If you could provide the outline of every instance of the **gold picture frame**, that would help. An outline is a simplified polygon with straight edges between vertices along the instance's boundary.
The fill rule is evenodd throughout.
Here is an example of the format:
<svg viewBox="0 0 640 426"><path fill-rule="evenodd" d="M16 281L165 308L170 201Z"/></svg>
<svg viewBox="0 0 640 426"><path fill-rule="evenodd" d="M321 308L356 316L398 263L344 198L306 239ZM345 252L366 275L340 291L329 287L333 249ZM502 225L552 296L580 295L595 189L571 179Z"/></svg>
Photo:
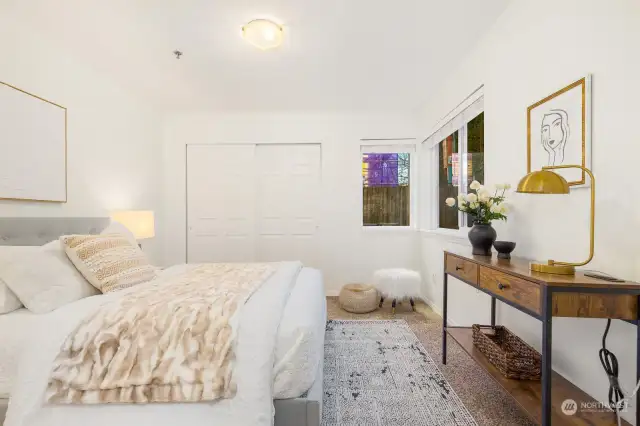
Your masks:
<svg viewBox="0 0 640 426"><path fill-rule="evenodd" d="M572 83L527 107L527 173L540 169L544 166L554 166L568 164L578 164L591 170L591 75L586 76ZM584 171L580 170L571 171L561 173L567 180L570 186L589 186Z"/></svg>
<svg viewBox="0 0 640 426"><path fill-rule="evenodd" d="M67 108L63 106L44 98L5 82L0 81L0 85L7 87L7 88L15 90L38 100L59 108L64 111L64 189L64 199L58 200L29 198L9 197L4 197L0 196L0 200L5 201L23 201L34 202L57 203L63 204L68 202L68 159L67 155L68 139L68 125Z"/></svg>

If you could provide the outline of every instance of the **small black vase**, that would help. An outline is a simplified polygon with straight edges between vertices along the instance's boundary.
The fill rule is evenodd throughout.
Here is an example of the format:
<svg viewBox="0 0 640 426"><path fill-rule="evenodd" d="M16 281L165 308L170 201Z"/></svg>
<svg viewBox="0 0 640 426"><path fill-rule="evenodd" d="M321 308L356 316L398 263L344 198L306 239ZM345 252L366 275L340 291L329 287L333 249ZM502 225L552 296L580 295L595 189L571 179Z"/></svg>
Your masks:
<svg viewBox="0 0 640 426"><path fill-rule="evenodd" d="M492 254L491 248L495 240L496 240L497 234L494 228L489 224L480 224L475 222L468 234L469 239L473 248L472 255L491 256Z"/></svg>

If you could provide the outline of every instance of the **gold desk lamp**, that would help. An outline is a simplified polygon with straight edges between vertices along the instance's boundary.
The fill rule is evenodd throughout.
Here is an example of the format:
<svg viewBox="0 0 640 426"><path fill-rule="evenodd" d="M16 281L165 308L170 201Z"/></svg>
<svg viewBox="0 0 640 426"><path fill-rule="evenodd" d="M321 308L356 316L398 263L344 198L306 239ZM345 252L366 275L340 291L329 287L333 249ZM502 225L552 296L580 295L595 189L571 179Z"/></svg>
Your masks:
<svg viewBox="0 0 640 426"><path fill-rule="evenodd" d="M565 178L549 170L558 169L575 168L583 170L590 176L591 182L590 228L590 247L589 256L586 261L578 263L559 262L554 260L548 260L547 264L537 263L530 263L530 269L537 272L554 274L571 275L575 274L575 267L587 265L592 259L594 254L594 234L595 212L595 179L593 173L587 168L577 165L563 165L559 166L550 166L544 167L539 171L535 171L528 174L520 180L516 191L520 193L539 194L569 194L569 185Z"/></svg>

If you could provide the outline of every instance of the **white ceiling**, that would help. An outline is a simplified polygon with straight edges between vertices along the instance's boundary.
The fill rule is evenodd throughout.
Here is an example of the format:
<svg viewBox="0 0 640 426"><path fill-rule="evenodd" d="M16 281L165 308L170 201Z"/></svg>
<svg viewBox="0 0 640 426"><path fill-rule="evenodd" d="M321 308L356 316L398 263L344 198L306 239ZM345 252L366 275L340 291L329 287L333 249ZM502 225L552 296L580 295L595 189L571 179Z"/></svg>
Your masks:
<svg viewBox="0 0 640 426"><path fill-rule="evenodd" d="M3 0L4 5L50 37L54 38L76 55L109 74L123 85L166 109L273 110L407 110L417 106L435 89L446 75L474 45L507 6L508 0L148 0ZM271 17L285 25L285 44L278 49L264 52L254 48L241 39L241 24L258 17ZM171 52L177 48L184 52L183 58L177 61Z"/></svg>

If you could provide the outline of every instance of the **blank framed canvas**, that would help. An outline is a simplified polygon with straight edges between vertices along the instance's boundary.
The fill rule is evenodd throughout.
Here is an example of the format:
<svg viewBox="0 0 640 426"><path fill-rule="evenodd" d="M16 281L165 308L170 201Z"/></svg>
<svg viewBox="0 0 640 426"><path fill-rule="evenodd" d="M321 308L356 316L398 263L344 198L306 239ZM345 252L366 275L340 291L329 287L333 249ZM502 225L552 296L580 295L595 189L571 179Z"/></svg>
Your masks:
<svg viewBox="0 0 640 426"><path fill-rule="evenodd" d="M0 199L59 202L63 203L67 201L66 151L66 108L0 81Z"/></svg>

